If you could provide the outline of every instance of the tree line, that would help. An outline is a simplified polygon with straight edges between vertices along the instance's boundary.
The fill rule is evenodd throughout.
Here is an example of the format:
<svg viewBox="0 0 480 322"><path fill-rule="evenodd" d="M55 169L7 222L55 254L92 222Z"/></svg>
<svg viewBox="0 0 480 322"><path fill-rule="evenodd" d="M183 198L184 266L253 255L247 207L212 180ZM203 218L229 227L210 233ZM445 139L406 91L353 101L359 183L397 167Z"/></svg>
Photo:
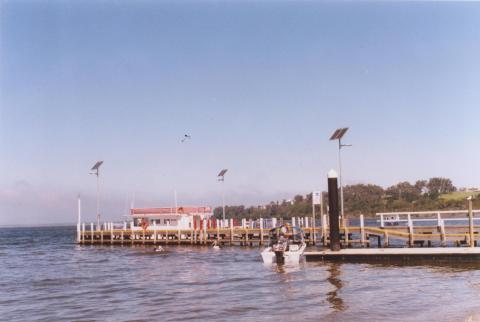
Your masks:
<svg viewBox="0 0 480 322"><path fill-rule="evenodd" d="M418 180L413 184L407 181L401 182L387 188L372 184L362 184L348 185L343 188L344 196L344 208L346 216L363 214L367 216L373 216L378 212L405 211L443 210L466 209L466 202L464 198L445 198L445 196L458 190L448 178L435 177L428 180ZM252 219L273 217L284 218L312 216L312 193L305 195L295 195L292 200L272 201L265 205L254 206L234 205L225 207L226 217L235 219L246 218ZM222 207L216 207L214 211L215 218L222 218ZM474 207L480 207L480 194L474 194ZM325 214L327 210L328 198L327 192L323 192L324 208ZM315 210L320 213L319 205Z"/></svg>

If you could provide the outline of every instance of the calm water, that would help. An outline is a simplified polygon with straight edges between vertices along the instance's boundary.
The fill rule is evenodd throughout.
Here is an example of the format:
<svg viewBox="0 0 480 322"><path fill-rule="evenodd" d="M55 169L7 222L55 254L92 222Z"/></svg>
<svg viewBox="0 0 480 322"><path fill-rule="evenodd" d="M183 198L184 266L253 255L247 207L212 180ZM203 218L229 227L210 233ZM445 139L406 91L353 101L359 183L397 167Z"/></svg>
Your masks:
<svg viewBox="0 0 480 322"><path fill-rule="evenodd" d="M480 265L418 266L389 266L356 264L303 263L297 266L263 266L258 248L225 248L217 252L209 248L169 246L170 254L153 253L150 248L136 247L78 246L74 243L75 228L0 228L0 321L45 321L78 320L123 321L133 320L180 321L185 319L216 321L232 320L237 321L298 321L302 319L336 321L463 321L480 312Z"/></svg>

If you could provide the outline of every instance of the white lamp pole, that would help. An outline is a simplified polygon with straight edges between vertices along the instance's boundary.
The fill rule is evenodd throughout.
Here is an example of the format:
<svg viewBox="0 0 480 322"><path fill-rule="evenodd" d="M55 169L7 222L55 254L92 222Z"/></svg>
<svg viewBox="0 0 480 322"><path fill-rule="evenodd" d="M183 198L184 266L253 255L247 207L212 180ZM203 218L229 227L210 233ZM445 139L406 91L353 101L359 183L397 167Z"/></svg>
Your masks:
<svg viewBox="0 0 480 322"><path fill-rule="evenodd" d="M341 152L342 146L341 142L341 138L338 139L339 148L338 152L339 172L339 179L340 191L340 195L341 215L343 219L344 217L344 199L343 192L342 175L342 171Z"/></svg>
<svg viewBox="0 0 480 322"><path fill-rule="evenodd" d="M225 222L225 191L224 184L224 180L222 177L222 208L223 218L223 222Z"/></svg>
<svg viewBox="0 0 480 322"><path fill-rule="evenodd" d="M97 168L96 178L97 177L97 212L97 227L100 227L100 188L99 173Z"/></svg>
<svg viewBox="0 0 480 322"><path fill-rule="evenodd" d="M225 200L224 183L224 178L225 174L228 170L229 169L224 169L220 171L220 173L216 176L218 177L218 181L221 181L222 183L222 204L223 220L223 224L225 224Z"/></svg>
<svg viewBox="0 0 480 322"><path fill-rule="evenodd" d="M92 174L96 175L97 179L97 224L97 229L100 229L100 189L99 172L99 168L103 163L103 161L98 161L91 169L92 172L89 173Z"/></svg>

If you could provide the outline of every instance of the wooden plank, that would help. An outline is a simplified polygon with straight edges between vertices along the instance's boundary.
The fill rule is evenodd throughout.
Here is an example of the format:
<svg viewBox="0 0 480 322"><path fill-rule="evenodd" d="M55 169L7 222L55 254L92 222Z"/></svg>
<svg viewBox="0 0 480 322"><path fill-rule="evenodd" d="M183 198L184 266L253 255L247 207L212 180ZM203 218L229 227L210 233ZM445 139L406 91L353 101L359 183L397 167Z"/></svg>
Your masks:
<svg viewBox="0 0 480 322"><path fill-rule="evenodd" d="M412 263L426 261L433 261L436 263L442 262L457 263L463 261L473 261L478 262L480 259L480 248L476 247L466 247L450 248L439 247L435 248L375 248L345 249L334 252L328 250L317 252L305 252L304 255L307 261L325 261L360 262L393 262Z"/></svg>
<svg viewBox="0 0 480 322"><path fill-rule="evenodd" d="M346 255L393 255L391 256L400 255L427 255L456 254L463 254L467 255L472 254L476 254L480 255L480 247L473 247L475 248L468 247L456 248L452 247L448 248L440 247L434 247L432 248L354 248L342 249L339 251L332 251L328 249L320 251L314 251L304 252L304 256L321 255L341 256Z"/></svg>

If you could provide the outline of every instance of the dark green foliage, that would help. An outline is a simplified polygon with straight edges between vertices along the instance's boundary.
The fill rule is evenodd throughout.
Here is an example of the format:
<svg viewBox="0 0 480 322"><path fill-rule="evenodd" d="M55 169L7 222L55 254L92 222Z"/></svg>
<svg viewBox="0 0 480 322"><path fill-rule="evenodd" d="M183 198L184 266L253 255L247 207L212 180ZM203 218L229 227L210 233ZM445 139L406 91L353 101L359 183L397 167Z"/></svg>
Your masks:
<svg viewBox="0 0 480 322"><path fill-rule="evenodd" d="M385 202L385 192L383 188L376 185L372 185L359 184L355 185L351 185L344 187L344 201L345 213L350 214L363 213L365 214L374 212L372 213L383 211Z"/></svg>
<svg viewBox="0 0 480 322"><path fill-rule="evenodd" d="M422 194L422 190L421 185L412 185L408 182L401 182L394 186L387 188L386 192L387 196L393 200L403 200L409 202L411 202L420 198ZM419 183L417 180L417 184Z"/></svg>
<svg viewBox="0 0 480 322"><path fill-rule="evenodd" d="M378 212L401 211L412 211L452 209L466 209L466 202L462 200L445 200L438 197L442 194L453 192L457 190L449 178L432 178L428 180L419 180L413 185L408 182L401 182L386 189L376 185L366 184L349 185L344 187L344 203L346 215L354 215L363 214L367 216L373 216ZM273 201L266 205L253 207L237 206L226 206L226 218L267 218L271 217L284 218L312 216L312 196L310 192L307 196L297 195L291 200ZM222 218L222 208L218 207L214 211L215 217ZM480 195L474 199L474 207L480 207ZM328 203L327 192L323 192L324 204ZM319 206L316 213L320 213Z"/></svg>
<svg viewBox="0 0 480 322"><path fill-rule="evenodd" d="M456 187L454 186L453 185L451 180L447 178L441 178L437 177L435 178L431 178L428 182L426 186L427 187L429 196L433 199L437 199L439 195L456 191Z"/></svg>

